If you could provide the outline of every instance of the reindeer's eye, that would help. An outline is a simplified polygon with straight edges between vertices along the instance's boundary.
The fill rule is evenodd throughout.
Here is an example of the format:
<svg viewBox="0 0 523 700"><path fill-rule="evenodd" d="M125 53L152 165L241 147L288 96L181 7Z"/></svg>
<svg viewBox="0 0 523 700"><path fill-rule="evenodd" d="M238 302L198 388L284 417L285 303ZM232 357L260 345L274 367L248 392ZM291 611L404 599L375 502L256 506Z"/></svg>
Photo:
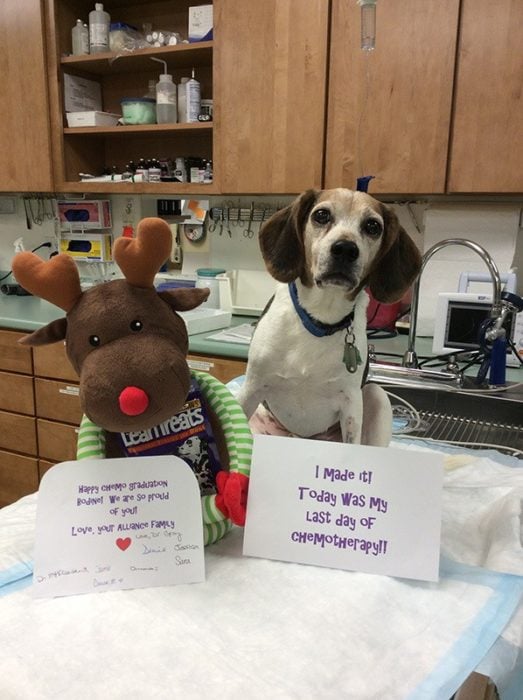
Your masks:
<svg viewBox="0 0 523 700"><path fill-rule="evenodd" d="M364 232L370 236L374 237L378 237L382 232L382 225L378 220L374 219L368 219L363 223L362 227Z"/></svg>
<svg viewBox="0 0 523 700"><path fill-rule="evenodd" d="M91 335L89 338L89 342L93 347L97 347L99 346L101 341L100 340L99 336L95 335Z"/></svg>
<svg viewBox="0 0 523 700"><path fill-rule="evenodd" d="M130 329L135 332L138 332L142 330L143 326L142 322L138 320L133 320L130 324Z"/></svg>
<svg viewBox="0 0 523 700"><path fill-rule="evenodd" d="M332 220L331 213L328 209L320 208L313 212L312 218L314 222L319 224L324 225L328 223Z"/></svg>

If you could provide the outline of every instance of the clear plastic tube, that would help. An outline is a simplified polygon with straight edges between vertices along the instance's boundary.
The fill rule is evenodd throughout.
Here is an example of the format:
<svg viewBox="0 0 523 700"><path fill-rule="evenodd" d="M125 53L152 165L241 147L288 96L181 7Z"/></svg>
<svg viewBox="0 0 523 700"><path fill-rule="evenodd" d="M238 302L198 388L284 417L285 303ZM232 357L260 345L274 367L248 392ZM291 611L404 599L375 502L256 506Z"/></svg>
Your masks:
<svg viewBox="0 0 523 700"><path fill-rule="evenodd" d="M358 3L361 7L361 49L367 51L371 51L375 49L376 31L376 0L358 0Z"/></svg>

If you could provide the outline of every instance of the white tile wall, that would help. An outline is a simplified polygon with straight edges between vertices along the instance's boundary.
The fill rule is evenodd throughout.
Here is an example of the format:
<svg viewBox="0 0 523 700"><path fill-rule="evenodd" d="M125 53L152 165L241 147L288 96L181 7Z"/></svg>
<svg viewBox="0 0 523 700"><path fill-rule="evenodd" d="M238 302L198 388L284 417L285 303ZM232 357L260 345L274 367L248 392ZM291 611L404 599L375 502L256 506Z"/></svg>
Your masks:
<svg viewBox="0 0 523 700"><path fill-rule="evenodd" d="M456 221L463 221L464 202L444 201L439 200L434 202L424 201L408 204L404 202L395 204L395 209L402 224L423 251L424 245L424 227L436 211L439 226L443 236L464 234L474 239L474 223L466 229L456 230ZM254 237L250 238L243 236L245 228L230 226L230 236L225 225L221 236L219 234L220 225L210 236L210 261L212 265L232 269L264 269L257 239L258 224L253 224ZM0 270L8 270L14 251L13 242L22 235L26 249L33 248L44 240L54 240L55 228L53 221L46 220L40 225L33 224L28 231L22 197L16 196L16 212L12 214L0 214ZM514 264L521 271L518 282L519 293L523 295L523 232L521 228L520 212L523 205L523 201L514 201L501 205L495 201L478 200L468 201L465 207L471 222L481 221L483 227L490 227L493 237L498 228L506 219L508 211L519 218L519 234L517 240ZM126 220L132 218L136 225L142 216L156 215L156 197L112 195L113 233L119 235ZM292 197L235 197L237 198L213 197L209 199L209 206L249 207L253 201L256 206L282 206L292 201ZM131 213L126 215L126 208L131 204ZM43 254L48 254L45 248Z"/></svg>

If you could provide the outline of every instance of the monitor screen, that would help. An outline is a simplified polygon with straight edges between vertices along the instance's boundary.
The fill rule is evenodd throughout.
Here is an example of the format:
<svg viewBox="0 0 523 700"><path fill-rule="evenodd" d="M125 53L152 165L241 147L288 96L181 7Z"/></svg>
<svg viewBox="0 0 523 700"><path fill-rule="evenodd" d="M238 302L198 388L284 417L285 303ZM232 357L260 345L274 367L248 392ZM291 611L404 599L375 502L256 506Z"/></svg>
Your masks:
<svg viewBox="0 0 523 700"><path fill-rule="evenodd" d="M447 319L446 324L444 345L450 348L471 349L475 349L479 348L479 332L481 323L489 317L490 309L490 305L482 303L451 301L450 300L448 306ZM509 315L505 321L504 326L508 336L510 338L513 316Z"/></svg>

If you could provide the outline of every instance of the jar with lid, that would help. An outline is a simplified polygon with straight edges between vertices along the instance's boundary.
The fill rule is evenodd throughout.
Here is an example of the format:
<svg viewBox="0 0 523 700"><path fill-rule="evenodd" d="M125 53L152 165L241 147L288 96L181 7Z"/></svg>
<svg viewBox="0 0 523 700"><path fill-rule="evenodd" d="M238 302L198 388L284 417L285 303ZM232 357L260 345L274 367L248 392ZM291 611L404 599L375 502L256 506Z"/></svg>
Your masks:
<svg viewBox="0 0 523 700"><path fill-rule="evenodd" d="M203 305L212 308L220 309L220 281L218 276L226 272L226 269L216 268L198 268L196 271L197 276L196 287L201 288L209 288L210 292L209 296Z"/></svg>

